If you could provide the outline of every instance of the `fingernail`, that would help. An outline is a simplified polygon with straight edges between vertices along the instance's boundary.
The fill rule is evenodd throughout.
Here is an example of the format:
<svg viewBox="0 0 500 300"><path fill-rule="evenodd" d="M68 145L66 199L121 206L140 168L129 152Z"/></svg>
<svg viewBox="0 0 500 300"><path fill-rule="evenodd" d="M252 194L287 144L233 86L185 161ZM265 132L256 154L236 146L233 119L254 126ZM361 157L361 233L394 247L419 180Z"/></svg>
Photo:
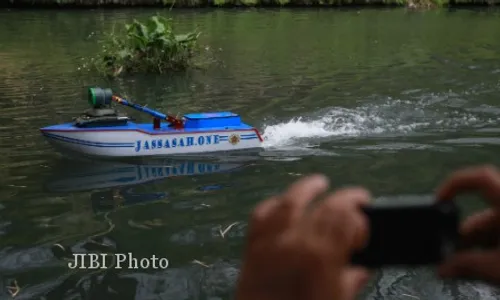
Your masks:
<svg viewBox="0 0 500 300"><path fill-rule="evenodd" d="M325 175L321 174L313 174L309 177L311 181L312 182L316 185L321 186L328 186L329 184L329 180Z"/></svg>

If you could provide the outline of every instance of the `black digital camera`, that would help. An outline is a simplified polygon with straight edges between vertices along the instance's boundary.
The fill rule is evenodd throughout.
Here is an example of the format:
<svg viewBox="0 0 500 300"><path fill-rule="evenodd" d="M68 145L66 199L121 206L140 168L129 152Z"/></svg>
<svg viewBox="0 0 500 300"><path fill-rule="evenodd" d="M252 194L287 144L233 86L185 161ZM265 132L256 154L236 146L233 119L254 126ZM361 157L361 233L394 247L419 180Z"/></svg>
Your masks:
<svg viewBox="0 0 500 300"><path fill-rule="evenodd" d="M354 254L352 258L352 263L370 268L399 265L411 266L437 264L441 262L449 255L456 251L459 237L458 231L459 225L459 209L453 201L426 204L406 205L375 205L364 207L363 210L369 221L370 235L368 243L363 250Z"/></svg>

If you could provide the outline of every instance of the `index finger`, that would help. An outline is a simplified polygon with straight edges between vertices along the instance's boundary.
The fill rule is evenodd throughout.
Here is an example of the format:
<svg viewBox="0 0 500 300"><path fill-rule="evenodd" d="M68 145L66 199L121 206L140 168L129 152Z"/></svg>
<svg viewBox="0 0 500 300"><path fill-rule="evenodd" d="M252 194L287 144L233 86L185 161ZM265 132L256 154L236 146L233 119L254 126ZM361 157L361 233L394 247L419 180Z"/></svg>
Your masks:
<svg viewBox="0 0 500 300"><path fill-rule="evenodd" d="M438 201L445 201L453 199L454 197L463 192L480 192L485 199L493 206L500 207L500 174L496 168L492 166L483 166L479 167L475 167L463 169L452 174L440 187L437 194Z"/></svg>
<svg viewBox="0 0 500 300"><path fill-rule="evenodd" d="M310 216L313 222L314 230L317 235L327 239L335 244L335 248L346 257L353 249L357 249L363 246L368 238L369 234L368 221L359 209L363 206L369 204L371 196L369 191L359 187L353 187L351 188L344 188L333 193L315 207Z"/></svg>
<svg viewBox="0 0 500 300"><path fill-rule="evenodd" d="M319 195L327 190L329 183L327 178L320 174L313 174L302 178L296 181L282 194L271 198L259 204L254 210L252 214L250 236L251 240L256 235L265 232L268 234L276 234L292 224L297 220L301 218L304 213L305 207Z"/></svg>

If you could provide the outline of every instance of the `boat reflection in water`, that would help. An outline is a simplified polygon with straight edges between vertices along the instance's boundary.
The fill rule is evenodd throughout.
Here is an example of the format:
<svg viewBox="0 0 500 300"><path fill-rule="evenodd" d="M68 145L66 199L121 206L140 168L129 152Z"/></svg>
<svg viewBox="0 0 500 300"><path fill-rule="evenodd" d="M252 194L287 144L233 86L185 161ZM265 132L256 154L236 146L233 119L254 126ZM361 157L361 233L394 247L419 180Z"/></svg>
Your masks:
<svg viewBox="0 0 500 300"><path fill-rule="evenodd" d="M58 164L55 171L56 175L47 182L45 186L49 192L60 193L92 191L91 200L95 213L112 210L117 206L123 207L136 204L162 200L168 197L168 192L154 192L148 191L138 192L134 186L161 181L171 178L206 175L218 173L231 172L241 168L248 164L247 159L240 163L236 161L226 162L222 161L183 159L175 159L133 162L71 160L65 159ZM224 185L211 184L197 188L203 191L211 191L221 189Z"/></svg>
<svg viewBox="0 0 500 300"><path fill-rule="evenodd" d="M172 186L192 185L192 181L185 182L192 176L199 176L236 171L252 163L247 159L225 161L182 159L126 162L73 159L64 158L57 162L52 175L45 184L45 189L52 193L90 192L94 213L98 214L113 211L119 208L129 207L135 204L147 204L165 199L169 196L169 192L157 191L168 185L168 181L172 179ZM66 273L58 277L46 278L41 282L34 282L23 288L23 293L15 297L21 299L38 299L42 296L46 299L58 299L85 294L90 299L132 299L139 294L151 296L158 287L159 282L163 282L168 278L173 282L177 281L181 282L193 280L183 268L170 268L157 275L150 275L143 273L123 274L112 268L99 273L91 272ZM112 253L117 251L117 241L106 234L98 237L80 239L66 238L59 239L55 244L45 244L22 250L11 251L7 249L1 251L0 268L0 282L6 286L11 284L15 278L19 278L28 272L65 265L64 257L68 258L71 253ZM185 299L193 291L185 290L179 291L175 289L171 291L166 287L162 293L182 293L172 298ZM226 186L212 183L196 188L203 191L219 190ZM0 298L11 298L7 291L0 291ZM230 267L223 264L219 268L221 272ZM162 187L149 184L162 181ZM85 282L89 283L86 288L81 287ZM107 291L111 285L113 293Z"/></svg>
<svg viewBox="0 0 500 300"><path fill-rule="evenodd" d="M73 192L84 191L122 186L136 185L164 179L171 177L205 175L209 174L233 171L244 166L244 163L230 162L229 163L223 162L201 161L182 159L184 160L161 160L162 163L153 161L149 163L116 162L114 161L76 161L64 159L60 164L56 170L56 178L52 179L46 184L46 188L52 192Z"/></svg>

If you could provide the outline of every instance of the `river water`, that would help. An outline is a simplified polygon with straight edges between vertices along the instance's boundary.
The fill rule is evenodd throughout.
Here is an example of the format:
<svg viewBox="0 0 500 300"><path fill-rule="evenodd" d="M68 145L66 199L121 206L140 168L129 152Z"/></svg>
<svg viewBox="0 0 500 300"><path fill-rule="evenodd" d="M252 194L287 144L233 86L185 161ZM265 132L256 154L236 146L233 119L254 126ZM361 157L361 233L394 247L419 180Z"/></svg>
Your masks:
<svg viewBox="0 0 500 300"><path fill-rule="evenodd" d="M58 11L0 11L0 175L0 279L3 287L15 279L21 289L16 299L229 299L238 273L247 218L254 204L279 191L303 174L322 172L331 178L332 188L358 183L370 189L378 201L428 201L439 182L451 171L470 164L499 163L500 19L499 11L450 11L412 12L404 10L191 10L159 13L172 16L179 31L200 28L204 51L215 59L208 68L175 75L131 76L109 82L85 71L86 58L96 52L96 38L115 24L157 12L145 9L126 10ZM265 139L266 149L258 156L220 163L198 161L154 162L144 165L91 161L64 157L52 150L39 134L38 127L70 120L86 108L86 86L104 85L140 103L174 113L227 110L240 113L245 121L258 127ZM499 294L494 288L477 283L444 282L436 278L432 268L411 269L389 269L377 272L359 299L495 299ZM69 270L65 261L55 258L50 247L57 242L75 252L91 252L103 242L111 252L133 253L134 257L166 256L170 264L166 270L123 269L103 277L104 270ZM467 215L484 206L476 198L463 198L459 203ZM1 299L11 299L6 288L0 292ZM219 232L237 221L223 237ZM129 110L132 117L149 119Z"/></svg>

